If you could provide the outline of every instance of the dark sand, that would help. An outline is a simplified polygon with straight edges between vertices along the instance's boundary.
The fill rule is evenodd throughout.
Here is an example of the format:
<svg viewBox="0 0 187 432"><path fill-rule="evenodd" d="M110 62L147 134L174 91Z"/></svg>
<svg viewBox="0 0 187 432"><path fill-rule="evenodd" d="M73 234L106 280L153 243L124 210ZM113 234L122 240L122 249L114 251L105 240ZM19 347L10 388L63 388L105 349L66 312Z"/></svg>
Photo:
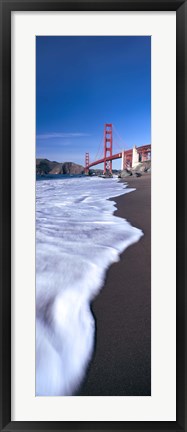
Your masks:
<svg viewBox="0 0 187 432"><path fill-rule="evenodd" d="M104 287L92 304L92 309L96 322L96 330L95 351L84 382L81 388L77 394L88 396L125 396L146 396L151 395L151 177L148 173L139 178L129 176L126 180L130 187L135 187L136 191L114 199L118 209L115 214L126 219L134 226L143 230L144 235L139 242L127 248L120 258L119 263L113 264L108 270Z"/></svg>

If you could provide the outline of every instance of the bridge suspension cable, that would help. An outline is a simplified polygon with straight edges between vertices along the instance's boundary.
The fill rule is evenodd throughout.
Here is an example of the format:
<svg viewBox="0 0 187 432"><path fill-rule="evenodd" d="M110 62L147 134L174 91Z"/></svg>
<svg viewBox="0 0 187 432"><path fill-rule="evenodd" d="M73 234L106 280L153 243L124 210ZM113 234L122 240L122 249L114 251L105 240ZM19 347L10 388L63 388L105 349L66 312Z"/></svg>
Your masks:
<svg viewBox="0 0 187 432"><path fill-rule="evenodd" d="M102 135L98 148L97 152L95 156L94 161L98 160L99 159L101 158L98 156L102 156L103 152L103 143L104 135L102 132Z"/></svg>
<svg viewBox="0 0 187 432"><path fill-rule="evenodd" d="M118 131L115 125L113 124L114 131L115 133L118 137L122 144L122 149L119 145L118 143L118 147L119 146L121 150L127 148L127 145L123 138L122 138L118 132Z"/></svg>

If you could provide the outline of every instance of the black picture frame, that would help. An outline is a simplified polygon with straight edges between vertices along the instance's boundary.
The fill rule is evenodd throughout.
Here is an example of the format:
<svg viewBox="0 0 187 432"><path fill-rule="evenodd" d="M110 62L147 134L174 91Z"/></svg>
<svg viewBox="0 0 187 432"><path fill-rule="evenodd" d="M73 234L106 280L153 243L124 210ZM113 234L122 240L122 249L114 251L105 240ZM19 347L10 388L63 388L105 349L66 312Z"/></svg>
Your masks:
<svg viewBox="0 0 187 432"><path fill-rule="evenodd" d="M187 398L186 335L186 325L185 312L187 312L186 303L186 272L185 267L187 226L186 225L186 204L187 170L187 120L186 116L187 88L186 84L187 76L187 0L181 0L97 0L93 1L33 0L0 0L0 130L0 234L1 238L0 259L0 306L1 310L0 331L1 336L0 345L0 427L2 431L54 431L58 430L67 431L81 430L100 431L106 430L113 431L121 430L152 431L187 431L187 407L186 402ZM96 11L176 11L177 25L177 151L176 169L177 173L177 279L176 283L177 305L176 309L177 325L177 384L176 388L177 412L176 422L140 422L136 421L128 422L86 422L37 422L33 421L11 422L11 11L62 11L64 10L81 11L79 10Z"/></svg>

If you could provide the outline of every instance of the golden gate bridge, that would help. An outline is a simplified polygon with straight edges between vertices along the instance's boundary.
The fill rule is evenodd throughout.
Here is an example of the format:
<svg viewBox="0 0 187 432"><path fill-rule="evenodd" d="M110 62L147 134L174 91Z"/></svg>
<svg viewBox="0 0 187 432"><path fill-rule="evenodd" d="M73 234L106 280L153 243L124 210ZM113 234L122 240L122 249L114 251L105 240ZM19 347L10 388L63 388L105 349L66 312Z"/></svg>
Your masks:
<svg viewBox="0 0 187 432"><path fill-rule="evenodd" d="M90 168L99 164L104 163L103 175L107 173L112 174L112 161L118 159L122 159L122 169L129 169L135 167L138 163L147 161L151 159L151 144L144 145L139 147L134 146L133 149L121 150L117 153L113 154L113 123L106 123L104 126L104 134L102 154L98 160L97 156L94 161L90 162L90 157L88 152L86 152L85 157L85 174L88 174Z"/></svg>

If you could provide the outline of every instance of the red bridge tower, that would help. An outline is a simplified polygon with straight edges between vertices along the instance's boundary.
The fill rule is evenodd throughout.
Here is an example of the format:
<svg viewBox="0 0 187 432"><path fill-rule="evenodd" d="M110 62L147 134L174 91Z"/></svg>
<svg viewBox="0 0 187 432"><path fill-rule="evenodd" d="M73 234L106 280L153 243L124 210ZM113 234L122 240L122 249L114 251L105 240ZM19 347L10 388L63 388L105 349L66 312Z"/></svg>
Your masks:
<svg viewBox="0 0 187 432"><path fill-rule="evenodd" d="M85 174L88 174L89 172L89 162L90 164L89 159L89 154L88 151L85 155Z"/></svg>
<svg viewBox="0 0 187 432"><path fill-rule="evenodd" d="M104 169L103 173L106 174L104 173L108 172L112 174L112 160L106 160L110 157L112 157L112 142L113 138L112 133L112 124L105 124L104 131Z"/></svg>

